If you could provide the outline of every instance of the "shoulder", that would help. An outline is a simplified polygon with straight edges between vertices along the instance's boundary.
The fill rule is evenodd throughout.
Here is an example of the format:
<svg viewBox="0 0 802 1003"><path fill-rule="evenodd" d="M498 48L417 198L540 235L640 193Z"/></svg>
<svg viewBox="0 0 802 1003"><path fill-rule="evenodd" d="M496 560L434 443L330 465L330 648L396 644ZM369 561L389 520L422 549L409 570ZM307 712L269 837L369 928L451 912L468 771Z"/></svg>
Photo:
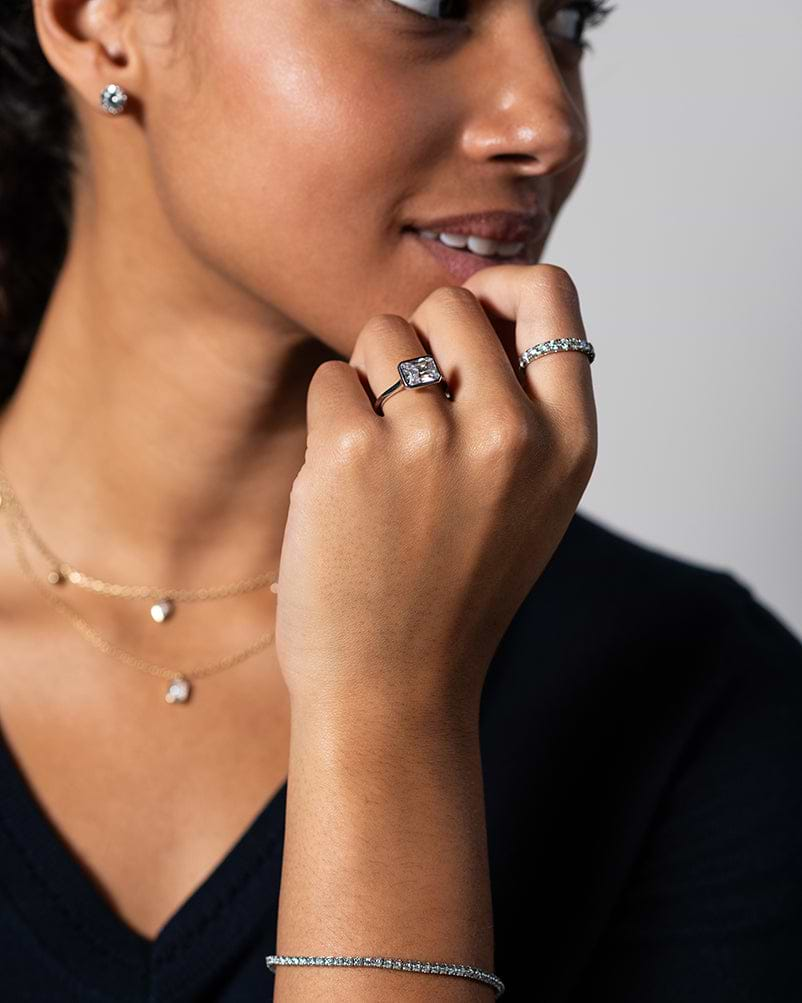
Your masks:
<svg viewBox="0 0 802 1003"><path fill-rule="evenodd" d="M723 613L755 601L751 588L729 570L680 557L655 545L646 543L605 525L599 519L576 513L546 572L558 579L581 574L589 587L595 589L596 601L606 595L609 602L635 602L639 607L652 605L657 613L657 603L670 602L691 609L701 603L708 614L718 609Z"/></svg>
<svg viewBox="0 0 802 1003"><path fill-rule="evenodd" d="M758 999L780 1003L802 985L802 961L796 948L802 936L802 646L797 636L755 596L751 588L728 571L689 562L626 538L584 517L574 525L554 578L577 583L617 624L615 645L608 648L603 675L625 685L597 686L596 692L614 695L623 712L605 738L623 742L630 758L641 758L647 776L621 766L629 760L624 752L616 767L627 774L626 819L633 818L633 790L648 804L624 885L577 999L597 995L618 999Z"/></svg>
<svg viewBox="0 0 802 1003"><path fill-rule="evenodd" d="M658 644L661 650L699 659L725 661L732 673L739 668L753 674L758 661L765 672L772 668L785 676L787 685L802 692L802 644L794 632L756 596L751 586L729 570L688 560L609 528L596 519L577 513L547 568L519 611L525 623L528 609L534 612L543 604L575 603L600 643L645 649Z"/></svg>
<svg viewBox="0 0 802 1003"><path fill-rule="evenodd" d="M729 571L685 560L614 531L577 513L551 561L518 610L488 675L485 723L491 846L524 845L552 865L527 887L518 870L509 880L513 895L522 885L553 908L542 941L557 951L581 933L594 947L572 1001L600 998L628 1001L787 999L802 983L802 853L802 645L793 632Z"/></svg>
<svg viewBox="0 0 802 1003"><path fill-rule="evenodd" d="M709 818L707 804L713 796L717 821L734 831L758 825L768 845L773 827L778 825L789 839L802 840L802 641L759 600L750 587L728 571L688 561L628 538L585 516L577 514L552 561L521 607L509 648L516 666L512 688L519 691L524 667L541 661L550 692L559 702L562 720L572 720L574 732L604 740L606 750L618 749L618 772L642 769L650 775L643 781L681 798L685 807L682 818ZM627 761L635 749L641 762L637 767ZM714 824L707 832L726 839Z"/></svg>
<svg viewBox="0 0 802 1003"><path fill-rule="evenodd" d="M578 733L606 742L605 749L638 749L647 768L650 749L667 774L673 769L681 771L705 748L716 763L728 758L731 770L743 769L764 777L776 769L802 783L802 646L798 636L756 597L751 589L730 572L683 559L620 534L583 515L576 514L551 561L521 605L501 643L488 678L488 701L503 707L507 720L523 714L542 718L541 726L554 732L557 744Z"/></svg>

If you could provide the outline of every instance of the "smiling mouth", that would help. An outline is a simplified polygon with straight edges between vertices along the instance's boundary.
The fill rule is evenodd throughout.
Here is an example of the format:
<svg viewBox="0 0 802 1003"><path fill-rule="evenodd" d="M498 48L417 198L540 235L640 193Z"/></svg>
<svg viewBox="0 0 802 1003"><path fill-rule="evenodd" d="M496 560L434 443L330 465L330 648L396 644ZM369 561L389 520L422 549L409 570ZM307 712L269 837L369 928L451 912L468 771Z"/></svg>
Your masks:
<svg viewBox="0 0 802 1003"><path fill-rule="evenodd" d="M526 242L516 242L522 245L520 249L506 255L479 253L489 245L479 239L470 238L471 246L459 247L449 246L436 236L431 236L431 231L422 231L410 226L403 230L436 261L461 283L483 268L508 264L515 265L527 265L535 262L531 258L531 248L527 247ZM511 250L511 242L506 245L506 251ZM505 245L501 245L501 250L505 249Z"/></svg>
<svg viewBox="0 0 802 1003"><path fill-rule="evenodd" d="M506 261L524 262L528 259L527 248L527 241L523 240L506 242L461 234L437 233L433 231L407 226L404 230L413 233L423 240L435 242L449 249L482 258L489 258L499 263Z"/></svg>

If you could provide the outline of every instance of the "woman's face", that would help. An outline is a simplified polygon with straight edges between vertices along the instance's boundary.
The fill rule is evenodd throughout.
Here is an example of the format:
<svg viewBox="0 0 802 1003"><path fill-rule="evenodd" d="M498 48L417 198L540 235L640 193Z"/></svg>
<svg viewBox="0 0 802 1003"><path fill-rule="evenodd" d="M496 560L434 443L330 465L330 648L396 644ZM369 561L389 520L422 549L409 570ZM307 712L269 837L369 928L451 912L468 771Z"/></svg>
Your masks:
<svg viewBox="0 0 802 1003"><path fill-rule="evenodd" d="M210 266L347 357L367 317L384 311L408 316L433 288L462 281L431 254L409 228L440 217L494 210L542 211L541 228L529 250L529 261L538 261L550 226L581 172L587 138L580 74L580 49L571 39L576 10L570 5L519 0L183 0L176 29L184 38L180 58L164 58L155 93L148 92L147 123L149 146L163 207L185 243Z"/></svg>

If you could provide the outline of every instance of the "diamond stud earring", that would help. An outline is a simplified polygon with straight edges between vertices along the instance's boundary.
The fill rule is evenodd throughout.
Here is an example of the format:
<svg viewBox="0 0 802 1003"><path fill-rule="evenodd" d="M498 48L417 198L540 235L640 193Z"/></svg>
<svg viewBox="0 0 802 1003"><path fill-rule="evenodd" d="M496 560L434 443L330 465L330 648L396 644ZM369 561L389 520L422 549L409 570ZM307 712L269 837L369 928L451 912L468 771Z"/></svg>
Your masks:
<svg viewBox="0 0 802 1003"><path fill-rule="evenodd" d="M126 92L121 86L112 83L106 86L100 94L100 104L109 114L114 115L120 114L124 111L128 96Z"/></svg>

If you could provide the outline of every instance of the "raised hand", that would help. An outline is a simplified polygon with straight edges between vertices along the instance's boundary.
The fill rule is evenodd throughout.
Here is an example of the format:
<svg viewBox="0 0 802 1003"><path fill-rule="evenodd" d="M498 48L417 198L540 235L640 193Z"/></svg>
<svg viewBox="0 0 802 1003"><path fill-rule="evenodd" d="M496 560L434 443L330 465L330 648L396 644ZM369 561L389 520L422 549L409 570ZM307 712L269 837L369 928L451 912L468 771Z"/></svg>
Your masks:
<svg viewBox="0 0 802 1003"><path fill-rule="evenodd" d="M535 343L561 337L585 338L577 292L567 272L554 265L500 266L479 271L461 287L438 287L407 319L387 313L370 318L359 333L350 362L326 361L314 374L307 397L308 441L305 462L293 485L280 562L276 633L277 653L293 701L331 702L344 707L355 700L415 708L435 705L474 715L489 663L512 617L548 562L572 518L593 469L597 447L595 406L588 358L577 351L560 352L537 359L519 374L516 357ZM448 401L439 385L397 392L383 404L384 416L377 415L371 402L398 379L398 362L428 353L435 358L454 396Z"/></svg>

